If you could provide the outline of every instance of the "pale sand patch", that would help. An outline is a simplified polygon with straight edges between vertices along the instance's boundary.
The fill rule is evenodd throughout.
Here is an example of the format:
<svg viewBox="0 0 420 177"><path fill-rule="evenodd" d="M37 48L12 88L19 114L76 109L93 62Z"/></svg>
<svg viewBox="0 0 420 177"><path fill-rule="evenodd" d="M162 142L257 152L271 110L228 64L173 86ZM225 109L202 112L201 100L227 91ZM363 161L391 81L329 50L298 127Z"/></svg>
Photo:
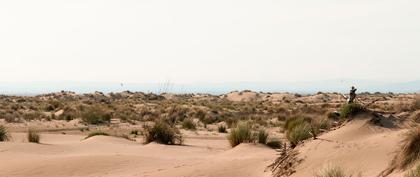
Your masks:
<svg viewBox="0 0 420 177"><path fill-rule="evenodd" d="M276 158L276 151L261 145L244 144L232 149L226 139L214 138L187 138L184 146L173 146L161 145L153 143L146 145L138 142L134 142L119 138L98 136L83 140L84 136L78 135L42 134L41 144L28 143L24 141L25 133L13 133L13 142L0 142L0 177L7 177L90 177L123 177L146 176L166 177L171 176L175 177L186 176L223 176L228 177L245 176L254 177L269 176L271 173L264 172L266 166Z"/></svg>
<svg viewBox="0 0 420 177"><path fill-rule="evenodd" d="M403 135L406 130L400 129L390 129L368 124L369 118L357 118L341 128L325 134L319 137L319 139L307 142L298 148L300 153L298 157L305 160L296 168L296 173L291 176L296 177L312 176L319 170L333 166L337 166L343 168L348 172L357 175L359 173L366 177L375 177L388 167L399 147Z"/></svg>

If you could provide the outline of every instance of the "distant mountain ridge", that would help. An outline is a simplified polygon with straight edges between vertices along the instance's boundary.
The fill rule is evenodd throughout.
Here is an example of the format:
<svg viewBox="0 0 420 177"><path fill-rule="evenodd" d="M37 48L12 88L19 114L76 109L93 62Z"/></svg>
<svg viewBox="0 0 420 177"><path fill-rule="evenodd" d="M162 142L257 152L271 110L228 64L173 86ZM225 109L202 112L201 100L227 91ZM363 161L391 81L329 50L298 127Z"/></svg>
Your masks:
<svg viewBox="0 0 420 177"><path fill-rule="evenodd" d="M90 93L96 91L100 91L105 93L114 92L120 92L125 90L146 92L161 93L167 92L170 93L199 93L222 94L234 91L245 90L249 90L267 92L288 92L308 94L315 93L320 91L325 92L337 92L346 93L352 85L357 87L359 92L384 92L409 93L420 92L420 80L398 83L363 80L341 79L336 80L297 82L236 82L214 83L192 83L188 84L166 83L127 83L105 82L19 82L0 82L0 94L31 95L54 92L58 92L62 90L73 91L79 93Z"/></svg>

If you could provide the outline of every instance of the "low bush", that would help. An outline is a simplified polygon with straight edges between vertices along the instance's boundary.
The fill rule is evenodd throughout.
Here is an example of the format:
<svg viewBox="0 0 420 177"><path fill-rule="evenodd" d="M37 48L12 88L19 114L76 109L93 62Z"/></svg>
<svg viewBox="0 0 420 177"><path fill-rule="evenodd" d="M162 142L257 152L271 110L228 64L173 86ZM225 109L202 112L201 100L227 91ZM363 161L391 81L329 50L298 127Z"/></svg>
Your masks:
<svg viewBox="0 0 420 177"><path fill-rule="evenodd" d="M296 147L297 144L302 141L308 139L312 137L311 133L312 129L310 124L306 122L304 122L302 123L297 125L286 133L286 136L289 141L290 142L292 147Z"/></svg>
<svg viewBox="0 0 420 177"><path fill-rule="evenodd" d="M286 119L286 121L284 125L285 130L289 131L296 127L297 126L301 124L310 122L311 120L307 118L301 117L294 117Z"/></svg>
<svg viewBox="0 0 420 177"><path fill-rule="evenodd" d="M365 109L362 105L355 103L349 103L351 104L346 104L343 106L342 107L340 111L340 117L343 118L349 118L349 117L357 115L357 114L365 111Z"/></svg>
<svg viewBox="0 0 420 177"><path fill-rule="evenodd" d="M330 129L331 125L328 119L314 119L316 120L312 120L311 124L310 122L311 129L311 133L314 138L316 138L321 132L326 131Z"/></svg>
<svg viewBox="0 0 420 177"><path fill-rule="evenodd" d="M295 147L298 143L302 141L310 138L317 135L319 131L320 125L315 124L313 120L309 118L301 117L293 117L287 119L285 124L284 126L285 130L287 130L286 134L286 138L288 139L291 144L292 147Z"/></svg>
<svg viewBox="0 0 420 177"><path fill-rule="evenodd" d="M312 123L315 123L317 125L320 130L329 130L331 128L331 124L330 120L326 119L319 119L314 122Z"/></svg>
<svg viewBox="0 0 420 177"><path fill-rule="evenodd" d="M6 127L2 125L0 125L0 142L7 141L11 138L10 137L8 131Z"/></svg>
<svg viewBox="0 0 420 177"><path fill-rule="evenodd" d="M267 140L269 135L267 131L263 129L259 130L257 137L258 135L258 143L263 144L267 144Z"/></svg>
<svg viewBox="0 0 420 177"><path fill-rule="evenodd" d="M39 143L40 141L40 136L39 132L33 129L28 129L27 136L27 138L28 142L35 143Z"/></svg>
<svg viewBox="0 0 420 177"><path fill-rule="evenodd" d="M193 120L189 119L184 119L183 123L182 121L182 126L184 129L191 130L196 130L196 125Z"/></svg>
<svg viewBox="0 0 420 177"><path fill-rule="evenodd" d="M144 127L145 129L144 128L145 143L156 142L156 143L172 145L177 144L182 144L183 140L182 135L179 130L175 127L171 127L168 123L162 121L158 121L151 127Z"/></svg>
<svg viewBox="0 0 420 177"><path fill-rule="evenodd" d="M232 129L229 135L228 134L228 139L232 147L234 147L242 143L249 143L254 142L254 138L252 135L252 130L250 125L246 123L242 122L239 122L236 127Z"/></svg>
<svg viewBox="0 0 420 177"><path fill-rule="evenodd" d="M88 124L99 124L110 123L111 118L111 114L106 111L107 110L103 109L99 106L92 106L84 109L83 110L81 114L82 121Z"/></svg>
<svg viewBox="0 0 420 177"><path fill-rule="evenodd" d="M139 131L137 130L132 130L131 129L130 134L135 135L139 135Z"/></svg>
<svg viewBox="0 0 420 177"><path fill-rule="evenodd" d="M63 113L57 117L58 119L63 120L70 121L77 118L81 116L79 111L75 108L74 107L66 106L65 108L64 106ZM85 111L85 115L86 117L86 113Z"/></svg>

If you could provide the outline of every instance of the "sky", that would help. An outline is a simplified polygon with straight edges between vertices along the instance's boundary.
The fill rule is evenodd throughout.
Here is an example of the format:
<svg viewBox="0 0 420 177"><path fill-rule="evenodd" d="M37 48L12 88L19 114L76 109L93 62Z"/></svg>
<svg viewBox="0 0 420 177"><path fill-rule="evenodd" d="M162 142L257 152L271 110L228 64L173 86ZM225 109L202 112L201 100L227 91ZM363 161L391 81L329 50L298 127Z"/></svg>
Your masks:
<svg viewBox="0 0 420 177"><path fill-rule="evenodd" d="M311 81L346 78L398 82L420 80L420 1L416 0L267 0L133 0L14 0L0 2L0 82L68 81L123 82L144 83L170 81L174 83L225 82L270 82Z"/></svg>

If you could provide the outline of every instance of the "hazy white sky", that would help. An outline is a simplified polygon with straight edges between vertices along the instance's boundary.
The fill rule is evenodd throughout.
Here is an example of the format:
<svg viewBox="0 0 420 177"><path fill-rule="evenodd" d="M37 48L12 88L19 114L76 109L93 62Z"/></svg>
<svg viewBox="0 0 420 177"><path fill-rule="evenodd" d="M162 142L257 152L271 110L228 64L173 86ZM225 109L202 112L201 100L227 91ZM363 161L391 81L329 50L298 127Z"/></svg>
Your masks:
<svg viewBox="0 0 420 177"><path fill-rule="evenodd" d="M245 0L68 0L10 0L0 2L0 81L64 81L159 82L169 79L173 82L203 82L325 80L329 79L348 78L402 81L420 79L420 1L415 0Z"/></svg>

